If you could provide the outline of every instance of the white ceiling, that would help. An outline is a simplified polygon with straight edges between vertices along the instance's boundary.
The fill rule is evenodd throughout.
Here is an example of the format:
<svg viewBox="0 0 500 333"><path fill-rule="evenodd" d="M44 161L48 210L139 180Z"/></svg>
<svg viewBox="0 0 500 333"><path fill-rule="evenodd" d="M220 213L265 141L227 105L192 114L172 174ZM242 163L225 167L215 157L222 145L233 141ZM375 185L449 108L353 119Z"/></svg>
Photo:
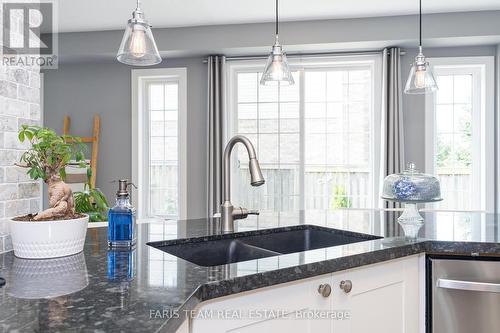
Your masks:
<svg viewBox="0 0 500 333"><path fill-rule="evenodd" d="M147 18L154 27L173 27L262 22L268 22L274 20L274 0L142 0L142 6ZM280 0L280 18L284 21L363 17L386 16L413 14L418 12L418 0ZM135 7L135 0L57 0L59 10L59 32L110 30L122 29L125 25ZM424 13L490 10L500 10L500 0L423 0Z"/></svg>

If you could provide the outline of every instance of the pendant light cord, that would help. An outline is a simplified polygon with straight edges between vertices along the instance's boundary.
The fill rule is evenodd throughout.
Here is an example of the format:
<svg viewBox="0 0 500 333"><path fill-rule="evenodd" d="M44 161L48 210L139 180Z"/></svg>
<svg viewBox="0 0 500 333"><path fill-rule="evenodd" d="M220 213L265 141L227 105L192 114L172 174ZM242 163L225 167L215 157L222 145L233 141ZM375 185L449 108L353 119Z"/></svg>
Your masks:
<svg viewBox="0 0 500 333"><path fill-rule="evenodd" d="M422 0L419 0L419 46L422 46Z"/></svg>
<svg viewBox="0 0 500 333"><path fill-rule="evenodd" d="M278 25L279 23L278 22L279 18L278 15L278 0L276 0L275 11L276 16L275 21L275 33L277 37L278 35L279 30Z"/></svg>
<svg viewBox="0 0 500 333"><path fill-rule="evenodd" d="M141 1L139 0L137 0L136 3L137 4L136 7L138 9L140 9Z"/></svg>

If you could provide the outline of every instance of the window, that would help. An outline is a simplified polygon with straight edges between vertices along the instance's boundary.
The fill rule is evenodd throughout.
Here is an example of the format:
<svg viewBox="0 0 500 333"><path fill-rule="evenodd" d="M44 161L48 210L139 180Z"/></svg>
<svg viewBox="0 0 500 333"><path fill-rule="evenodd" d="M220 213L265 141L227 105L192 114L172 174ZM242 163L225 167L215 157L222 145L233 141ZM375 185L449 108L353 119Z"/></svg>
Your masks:
<svg viewBox="0 0 500 333"><path fill-rule="evenodd" d="M262 67L261 63L239 61L230 64L229 77L230 103L227 135L241 134L246 136L254 143L267 184L257 188L250 188L248 178L248 158L245 150L239 146L233 169L233 201L244 206L264 210L279 211L348 208L374 208L378 202L378 153L375 148L379 146L379 130L375 124L380 119L379 88L376 82L380 82L380 61L378 57L342 57L325 60L308 59L292 64L295 86L263 86L259 84Z"/></svg>
<svg viewBox="0 0 500 333"><path fill-rule="evenodd" d="M133 87L133 179L138 187L137 196L133 202L138 211L138 218L185 218L185 202L185 152L184 145L186 138L186 69L172 69L133 70L132 80Z"/></svg>
<svg viewBox="0 0 500 333"><path fill-rule="evenodd" d="M443 201L436 204L436 208L449 210L493 210L493 141L493 59L486 57L475 58L441 58L432 60L436 78L439 89L432 97L427 98L426 135L426 165L427 171L437 175L440 181Z"/></svg>

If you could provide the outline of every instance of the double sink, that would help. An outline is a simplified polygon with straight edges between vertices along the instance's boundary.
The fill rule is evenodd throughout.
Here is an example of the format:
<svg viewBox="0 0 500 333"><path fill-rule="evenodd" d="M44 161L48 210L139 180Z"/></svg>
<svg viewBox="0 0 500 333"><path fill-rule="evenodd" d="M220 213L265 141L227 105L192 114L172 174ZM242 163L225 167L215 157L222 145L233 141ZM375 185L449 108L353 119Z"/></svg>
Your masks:
<svg viewBox="0 0 500 333"><path fill-rule="evenodd" d="M208 267L287 254L371 240L382 238L377 236L311 225L299 225L297 226L277 228L203 237L152 242L146 243L148 245L198 265Z"/></svg>

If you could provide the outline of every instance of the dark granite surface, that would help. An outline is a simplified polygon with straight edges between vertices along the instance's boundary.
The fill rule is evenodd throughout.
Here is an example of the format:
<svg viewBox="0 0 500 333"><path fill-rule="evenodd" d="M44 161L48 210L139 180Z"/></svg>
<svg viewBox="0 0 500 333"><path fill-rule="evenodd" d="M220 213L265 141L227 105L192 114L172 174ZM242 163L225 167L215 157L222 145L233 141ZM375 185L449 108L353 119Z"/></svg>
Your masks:
<svg viewBox="0 0 500 333"><path fill-rule="evenodd" d="M14 257L12 252L0 256L0 275L8 282L0 291L2 303L0 310L0 332L174 332L183 320L183 310L190 310L202 301L231 294L337 271L423 252L468 255L480 255L500 256L498 216L489 214L449 212L425 214L425 225L417 241L409 241L400 237L401 231L395 220L399 213L368 210L340 210L333 212L315 211L265 214L236 222L238 232L303 224L308 224L341 229L386 237L380 239L212 267L198 266L149 246L145 242L179 239L217 234L217 220L161 221L139 225L137 248L131 252L108 252L106 244L106 228L89 229L84 252L74 256L49 260L25 260ZM172 310L181 310L171 317Z"/></svg>

